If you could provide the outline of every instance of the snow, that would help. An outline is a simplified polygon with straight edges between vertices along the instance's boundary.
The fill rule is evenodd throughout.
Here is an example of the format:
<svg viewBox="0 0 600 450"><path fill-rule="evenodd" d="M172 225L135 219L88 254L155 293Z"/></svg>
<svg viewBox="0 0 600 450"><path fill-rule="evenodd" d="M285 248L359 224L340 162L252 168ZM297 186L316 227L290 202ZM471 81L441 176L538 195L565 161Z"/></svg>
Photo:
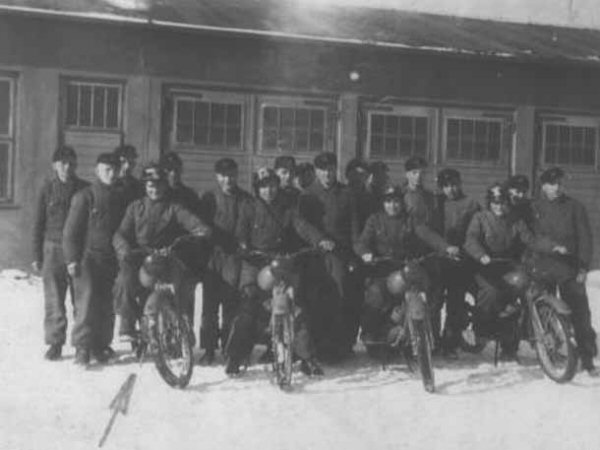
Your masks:
<svg viewBox="0 0 600 450"><path fill-rule="evenodd" d="M240 379L228 379L220 365L212 367L196 366L190 385L184 390L171 389L161 380L151 362L139 365L129 356L122 344L114 345L120 356L119 361L107 366L91 366L87 371L73 365L73 350L67 346L61 362L45 362L42 327L43 305L40 279L20 272L5 271L0 274L0 290L5 311L0 320L0 337L5 344L0 351L0 449L87 449L96 447L112 412L108 406L130 373L136 373L137 377L127 415L119 414L103 448L110 449L259 449L263 450L322 449L478 449L587 450L600 448L600 380L580 372L570 384L559 385L546 378L538 367L534 354L526 343L521 343L522 364L508 363L494 367L491 345L480 355L462 355L457 362L435 361L437 392L433 395L425 392L420 381L399 361L385 369L369 360L359 347L356 358L341 365L325 367L326 377L314 380L297 373L292 392L283 392L271 383L268 366L253 364ZM600 272L590 277L588 285L596 329L600 329Z"/></svg>

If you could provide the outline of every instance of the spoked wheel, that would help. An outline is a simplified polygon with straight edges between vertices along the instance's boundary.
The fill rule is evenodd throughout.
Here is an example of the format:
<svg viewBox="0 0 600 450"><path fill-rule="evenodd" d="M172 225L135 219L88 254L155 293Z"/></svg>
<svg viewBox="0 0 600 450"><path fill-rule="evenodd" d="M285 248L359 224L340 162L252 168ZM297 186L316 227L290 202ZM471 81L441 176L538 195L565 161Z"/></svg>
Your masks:
<svg viewBox="0 0 600 450"><path fill-rule="evenodd" d="M488 341L489 340L477 334L475 328L475 307L474 302L471 298L472 303L467 302L466 307L466 312L467 316L466 325L461 332L460 347L463 351L470 353L480 353L485 347Z"/></svg>
<svg viewBox="0 0 600 450"><path fill-rule="evenodd" d="M411 336L411 342L414 356L418 365L424 387L427 392L433 393L435 390L434 369L433 368L431 350L432 352L432 343L431 334L428 329L426 319L422 319L418 320L410 320Z"/></svg>
<svg viewBox="0 0 600 450"><path fill-rule="evenodd" d="M293 352L293 318L291 314L274 314L272 322L272 346L274 355L273 368L275 375L277 384L283 389L290 387L292 380Z"/></svg>
<svg viewBox="0 0 600 450"><path fill-rule="evenodd" d="M541 366L546 375L557 383L569 382L574 376L577 364L577 360L572 330L572 326L569 317L558 313L552 305L543 301L538 301L534 306L532 319L534 323L535 341L536 352Z"/></svg>
<svg viewBox="0 0 600 450"><path fill-rule="evenodd" d="M157 350L155 358L155 364L161 376L169 386L182 388L188 385L193 371L191 333L188 317L180 315L173 304L173 298L161 301L158 309L155 328L154 332Z"/></svg>

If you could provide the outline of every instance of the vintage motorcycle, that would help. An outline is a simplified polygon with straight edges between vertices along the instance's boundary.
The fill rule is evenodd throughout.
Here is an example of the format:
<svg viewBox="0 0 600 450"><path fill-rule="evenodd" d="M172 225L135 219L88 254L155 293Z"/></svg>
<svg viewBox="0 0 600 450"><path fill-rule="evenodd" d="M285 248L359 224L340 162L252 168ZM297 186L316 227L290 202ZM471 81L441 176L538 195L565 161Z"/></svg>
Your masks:
<svg viewBox="0 0 600 450"><path fill-rule="evenodd" d="M294 349L294 322L298 312L295 300L295 293L296 279L298 275L298 263L303 256L316 254L321 251L313 248L305 248L292 253L282 253L268 252L256 250L246 251L243 257L258 265L265 264L257 276L257 282L262 291L271 292L271 298L266 301L266 308L270 310L271 315L269 324L273 357L272 367L276 384L282 389L291 387L293 375Z"/></svg>
<svg viewBox="0 0 600 450"><path fill-rule="evenodd" d="M151 249L141 250L145 256L139 271L139 279L143 287L151 291L146 299L140 323L140 331L132 345L140 362L144 360L147 353L153 354L156 367L160 375L166 383L173 387L183 388L189 384L193 370L193 355L192 332L189 318L182 312L180 303L175 294L174 274L177 266L183 264L177 256L177 251L185 242L195 237L186 235L176 239L170 246L159 249Z"/></svg>
<svg viewBox="0 0 600 450"><path fill-rule="evenodd" d="M395 300L395 305L390 314L390 319L394 325L387 334L386 339L368 342L363 341L367 347L371 345L392 351L401 351L407 358L411 371L415 362L418 367L425 390L431 393L435 392L435 383L434 370L432 362L432 350L434 342L427 295L427 276L420 264L438 253L432 253L418 258L406 259L400 261L390 257L375 257L369 262L363 263L367 272L387 271L391 268L398 268L387 275L386 284L387 293Z"/></svg>
<svg viewBox="0 0 600 450"><path fill-rule="evenodd" d="M576 346L572 323L570 317L571 311L564 301L555 295L554 283L548 274L541 270L534 264L518 266L504 275L504 281L513 288L517 298L516 318L513 318L515 336L518 341L526 339L535 350L542 370L549 378L558 383L568 382L574 377L577 366ZM462 349L472 353L481 352L489 339L478 335L476 323L476 308L474 304L468 307L467 325L463 334ZM492 260L491 264L506 264L513 261L507 259L497 258ZM495 364L498 358L498 342L496 338Z"/></svg>

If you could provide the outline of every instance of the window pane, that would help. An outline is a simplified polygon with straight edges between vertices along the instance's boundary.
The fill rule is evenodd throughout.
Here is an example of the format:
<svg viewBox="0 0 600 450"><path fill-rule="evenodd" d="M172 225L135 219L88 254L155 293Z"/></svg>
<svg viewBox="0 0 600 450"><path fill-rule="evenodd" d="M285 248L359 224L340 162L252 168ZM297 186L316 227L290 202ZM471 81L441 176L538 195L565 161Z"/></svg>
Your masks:
<svg viewBox="0 0 600 450"><path fill-rule="evenodd" d="M92 122L94 127L104 127L105 97L105 87L94 87L93 92L93 120Z"/></svg>
<svg viewBox="0 0 600 450"><path fill-rule="evenodd" d="M91 117L92 95L92 90L91 86L86 85L82 85L80 88L79 120L78 125L87 127L91 126Z"/></svg>
<svg viewBox="0 0 600 450"><path fill-rule="evenodd" d="M67 93L66 116L66 124L74 126L78 124L78 115L79 93L79 89L77 85L69 84L67 88Z"/></svg>
<svg viewBox="0 0 600 450"><path fill-rule="evenodd" d="M377 141L378 148L371 148L371 155L375 156L379 153L381 155L391 159L396 159L405 158L417 154L425 156L427 151L429 138L428 133L428 118L423 117L393 114L371 115L371 122L372 144L374 143L373 134L378 134L382 137L381 141Z"/></svg>
<svg viewBox="0 0 600 450"><path fill-rule="evenodd" d="M189 143L193 142L193 105L191 101L178 101L177 106L176 140L180 143Z"/></svg>
<svg viewBox="0 0 600 450"><path fill-rule="evenodd" d="M9 164L10 160L9 155L9 151L10 147L8 143L4 142L0 142L0 199L6 199L9 194L9 179L10 169Z"/></svg>
<svg viewBox="0 0 600 450"><path fill-rule="evenodd" d="M371 144L370 153L372 157L377 157L382 155L383 153L383 138L379 136L373 135L371 137Z"/></svg>
<svg viewBox="0 0 600 450"><path fill-rule="evenodd" d="M263 108L263 135L262 150L280 150L286 152L316 152L324 150L325 136L325 112L319 109L287 107L269 106Z"/></svg>
<svg viewBox="0 0 600 450"><path fill-rule="evenodd" d="M194 129L193 136L194 134L193 143L200 145L208 145L210 110L210 104L206 102L196 101L194 107L193 119L194 121Z"/></svg>
<svg viewBox="0 0 600 450"><path fill-rule="evenodd" d="M498 161L501 156L501 145L502 141L501 137L503 130L503 123L497 120L480 119L464 118L466 119L447 118L446 155L448 159L457 159L465 161L480 162Z"/></svg>
<svg viewBox="0 0 600 450"><path fill-rule="evenodd" d="M106 127L112 129L119 128L119 119L120 101L119 88L115 87L110 87L106 89L107 95Z"/></svg>
<svg viewBox="0 0 600 450"><path fill-rule="evenodd" d="M545 124L543 128L545 135L543 141L545 145L544 151L546 163L551 164L580 165L594 166L597 142L597 129L593 127L549 124Z"/></svg>
<svg viewBox="0 0 600 450"><path fill-rule="evenodd" d="M10 82L6 80L0 80L0 135L10 135L9 125L10 127L10 119L11 103Z"/></svg>
<svg viewBox="0 0 600 450"><path fill-rule="evenodd" d="M232 126L237 126L235 125L241 126L241 105L228 105L227 108L227 123L231 125Z"/></svg>

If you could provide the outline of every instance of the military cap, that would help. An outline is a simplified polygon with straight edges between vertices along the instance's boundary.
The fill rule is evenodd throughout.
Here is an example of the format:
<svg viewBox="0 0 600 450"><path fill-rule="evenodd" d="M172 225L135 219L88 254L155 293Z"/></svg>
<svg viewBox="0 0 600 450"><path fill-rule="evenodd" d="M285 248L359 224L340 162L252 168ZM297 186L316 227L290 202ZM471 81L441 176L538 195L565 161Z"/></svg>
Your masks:
<svg viewBox="0 0 600 450"><path fill-rule="evenodd" d="M176 169L180 169L183 167L183 163L179 155L175 152L169 152L162 155L160 159L159 163L163 168L163 169L168 171Z"/></svg>
<svg viewBox="0 0 600 450"><path fill-rule="evenodd" d="M113 152L118 158L135 159L139 156L138 155L136 148L132 145L126 144L115 148L114 152Z"/></svg>
<svg viewBox="0 0 600 450"><path fill-rule="evenodd" d="M215 173L222 175L229 174L238 170L238 166L236 162L231 158L221 158L215 163L214 168Z"/></svg>
<svg viewBox="0 0 600 450"><path fill-rule="evenodd" d="M286 169L290 172L294 172L294 171L296 167L296 162L294 157L292 156L279 156L275 159L274 164L274 169L276 170L281 168Z"/></svg>
<svg viewBox="0 0 600 450"><path fill-rule="evenodd" d="M509 177L506 183L506 189L516 189L523 192L527 192L530 186L528 178L524 175L514 175Z"/></svg>
<svg viewBox="0 0 600 450"><path fill-rule="evenodd" d="M331 152L322 152L314 158L314 166L318 169L325 169L337 165L337 158L335 154Z"/></svg>
<svg viewBox="0 0 600 450"><path fill-rule="evenodd" d="M423 158L419 156L413 156L406 160L405 165L405 171L409 171L417 169L423 169L427 167L428 165L424 158Z"/></svg>
<svg viewBox="0 0 600 450"><path fill-rule="evenodd" d="M52 162L62 161L60 162L72 161L76 161L76 155L75 150L71 147L66 145L62 145L57 148L53 154Z"/></svg>
<svg viewBox="0 0 600 450"><path fill-rule="evenodd" d="M163 168L155 162L150 162L142 171L141 180L144 182L158 182L166 180L166 175Z"/></svg>
<svg viewBox="0 0 600 450"><path fill-rule="evenodd" d="M458 185L461 181L461 177L460 172L454 169L450 168L446 168L438 172L437 179L437 185L441 188L450 185Z"/></svg>
<svg viewBox="0 0 600 450"><path fill-rule="evenodd" d="M96 164L104 164L109 165L115 168L119 167L120 163L119 159L113 154L115 153L102 153L97 157Z"/></svg>
<svg viewBox="0 0 600 450"><path fill-rule="evenodd" d="M253 175L253 185L255 189L266 186L270 184L274 184L279 185L280 181L279 177L277 175L274 170L264 167L260 167Z"/></svg>
<svg viewBox="0 0 600 450"><path fill-rule="evenodd" d="M383 175L389 172L389 167L385 162L381 161L375 161L370 163L368 167L368 171L372 174L376 175Z"/></svg>
<svg viewBox="0 0 600 450"><path fill-rule="evenodd" d="M389 185L383 191L382 196L382 200L384 201L392 199L397 199L401 200L403 196L401 189L397 186Z"/></svg>
<svg viewBox="0 0 600 450"><path fill-rule="evenodd" d="M553 167L546 170L541 174L540 179L541 184L555 184L565 176L565 173L563 169L559 167Z"/></svg>
<svg viewBox="0 0 600 450"><path fill-rule="evenodd" d="M347 178L353 171L368 173L369 171L369 167L368 163L363 160L359 158L353 158L347 163L345 172Z"/></svg>

